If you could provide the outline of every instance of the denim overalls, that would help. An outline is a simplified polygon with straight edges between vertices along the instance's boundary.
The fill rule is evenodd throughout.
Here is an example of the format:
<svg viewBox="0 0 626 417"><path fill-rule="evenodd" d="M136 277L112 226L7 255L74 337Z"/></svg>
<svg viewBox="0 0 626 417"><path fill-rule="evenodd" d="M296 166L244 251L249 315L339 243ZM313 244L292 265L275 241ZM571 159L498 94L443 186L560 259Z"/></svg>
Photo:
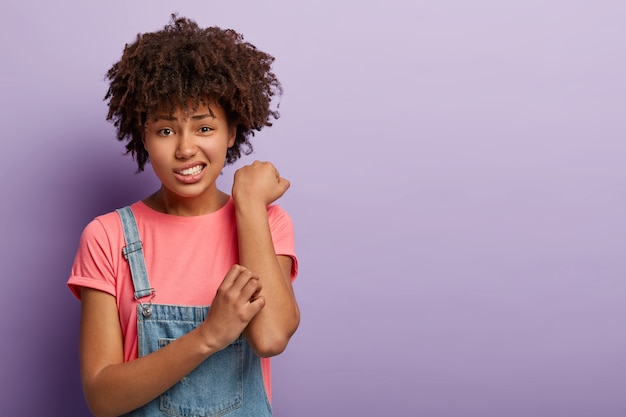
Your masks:
<svg viewBox="0 0 626 417"><path fill-rule="evenodd" d="M140 408L125 415L136 417L161 417L165 416L198 417L223 416L228 417L255 417L272 416L271 409L266 395L259 357L251 349L244 336L240 335L238 339L226 348L213 354L189 374L159 397ZM138 353L140 357L155 351L192 330L205 320L210 306L201 307L153 304L152 300L157 292L150 285L144 260L142 246L133 213L129 207L116 210L121 217L126 245L122 251L129 264L135 291L134 296L137 301Z"/></svg>

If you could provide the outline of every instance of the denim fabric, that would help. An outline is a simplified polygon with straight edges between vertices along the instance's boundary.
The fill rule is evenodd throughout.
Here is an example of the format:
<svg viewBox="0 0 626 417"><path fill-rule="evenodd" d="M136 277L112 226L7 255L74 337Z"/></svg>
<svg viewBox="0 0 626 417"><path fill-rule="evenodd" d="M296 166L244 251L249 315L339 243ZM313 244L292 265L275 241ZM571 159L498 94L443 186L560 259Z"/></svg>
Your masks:
<svg viewBox="0 0 626 417"><path fill-rule="evenodd" d="M135 299L145 297L153 293L150 287L143 254L143 245L141 241L134 216L130 207L125 207L117 210L122 222L125 238L126 245L122 250L124 257L129 263L135 291Z"/></svg>
<svg viewBox="0 0 626 417"><path fill-rule="evenodd" d="M212 355L189 374L159 397L140 408L126 415L134 417L156 417L169 416L192 417L272 417L271 408L268 401L262 375L260 359L252 350L242 334L236 341L222 350ZM117 211L122 219L126 243L124 253L129 262L137 299L151 297L143 303L139 301L137 306L138 344L139 357L155 351L192 330L205 320L210 306L199 307L153 304L152 300L156 295L156 291L150 287L135 221L130 209L126 207ZM141 265L134 265L137 261Z"/></svg>

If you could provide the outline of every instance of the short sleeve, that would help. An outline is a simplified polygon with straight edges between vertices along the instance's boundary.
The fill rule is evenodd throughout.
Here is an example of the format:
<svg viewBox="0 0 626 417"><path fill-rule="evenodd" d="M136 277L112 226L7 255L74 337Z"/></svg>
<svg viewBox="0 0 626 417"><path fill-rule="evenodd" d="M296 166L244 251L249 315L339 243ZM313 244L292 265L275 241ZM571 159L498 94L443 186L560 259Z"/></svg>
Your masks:
<svg viewBox="0 0 626 417"><path fill-rule="evenodd" d="M113 260L110 240L101 222L96 218L85 227L81 236L78 248L67 284L69 288L76 297L80 299L80 291L81 287L86 287L102 291L110 294L116 296L115 273L115 269Z"/></svg>
<svg viewBox="0 0 626 417"><path fill-rule="evenodd" d="M296 278L298 271L298 262L295 249L294 226L291 218L286 211L282 209L279 205L272 205L268 207L268 219L275 252L278 255L289 256L293 259L291 276L292 282Z"/></svg>

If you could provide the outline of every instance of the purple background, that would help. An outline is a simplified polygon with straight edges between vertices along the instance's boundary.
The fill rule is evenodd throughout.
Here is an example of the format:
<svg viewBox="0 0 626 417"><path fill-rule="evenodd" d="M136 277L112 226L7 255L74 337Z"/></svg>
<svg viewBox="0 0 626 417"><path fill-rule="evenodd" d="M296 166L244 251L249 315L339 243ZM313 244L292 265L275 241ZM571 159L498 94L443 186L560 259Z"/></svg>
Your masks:
<svg viewBox="0 0 626 417"><path fill-rule="evenodd" d="M1 262L0 323L1 414L8 416L87 416L78 376L77 329L80 305L64 286L83 226L93 217L145 196L158 186L150 171L138 176L105 118L103 75L137 33L161 28L174 10L202 24L235 28L260 48L276 55L275 69L285 88L280 121L256 137L257 152L240 163L271 159L293 186L280 202L293 215L302 270L295 286L302 311L302 324L286 352L274 360L274 408L277 417L416 415L429 417L626 416L626 253L626 141L626 4L622 1L536 0L348 1L109 1L104 2L4 0L0 30L2 151L0 155L0 208ZM227 191L234 168L227 168L221 182Z"/></svg>

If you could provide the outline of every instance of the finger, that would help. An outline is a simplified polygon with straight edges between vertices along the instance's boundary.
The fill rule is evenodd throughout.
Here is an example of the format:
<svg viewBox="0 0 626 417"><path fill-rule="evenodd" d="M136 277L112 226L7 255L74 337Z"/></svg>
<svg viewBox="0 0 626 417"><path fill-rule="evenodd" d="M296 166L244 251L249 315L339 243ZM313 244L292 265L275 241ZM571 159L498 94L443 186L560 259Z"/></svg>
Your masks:
<svg viewBox="0 0 626 417"><path fill-rule="evenodd" d="M251 286L256 289L259 285L259 277L251 272L250 270L243 268L239 273L233 282L231 289L237 292L242 293L247 286ZM247 297L246 299L250 297L253 291L246 293Z"/></svg>
<svg viewBox="0 0 626 417"><path fill-rule="evenodd" d="M279 179L278 177L278 183L282 188L284 193L286 191L290 188L290 181L285 178L280 177Z"/></svg>
<svg viewBox="0 0 626 417"><path fill-rule="evenodd" d="M255 160L250 166L254 168L262 168L268 165L270 163L266 161Z"/></svg>
<svg viewBox="0 0 626 417"><path fill-rule="evenodd" d="M237 264L233 264L229 270L226 274L220 286L225 289L232 287L240 275L243 271L248 270L241 265Z"/></svg>
<svg viewBox="0 0 626 417"><path fill-rule="evenodd" d="M249 298L250 302L252 302L261 296L261 292L262 291L258 290L253 293L253 295Z"/></svg>
<svg viewBox="0 0 626 417"><path fill-rule="evenodd" d="M262 285L258 278L253 277L249 280L246 283L242 288L240 292L240 296L242 300L245 300L251 302L255 299L259 297L262 289Z"/></svg>
<svg viewBox="0 0 626 417"><path fill-rule="evenodd" d="M257 314L265 307L266 301L264 297L260 296L255 299L251 301L250 302L248 306L248 312L250 315L250 321Z"/></svg>

